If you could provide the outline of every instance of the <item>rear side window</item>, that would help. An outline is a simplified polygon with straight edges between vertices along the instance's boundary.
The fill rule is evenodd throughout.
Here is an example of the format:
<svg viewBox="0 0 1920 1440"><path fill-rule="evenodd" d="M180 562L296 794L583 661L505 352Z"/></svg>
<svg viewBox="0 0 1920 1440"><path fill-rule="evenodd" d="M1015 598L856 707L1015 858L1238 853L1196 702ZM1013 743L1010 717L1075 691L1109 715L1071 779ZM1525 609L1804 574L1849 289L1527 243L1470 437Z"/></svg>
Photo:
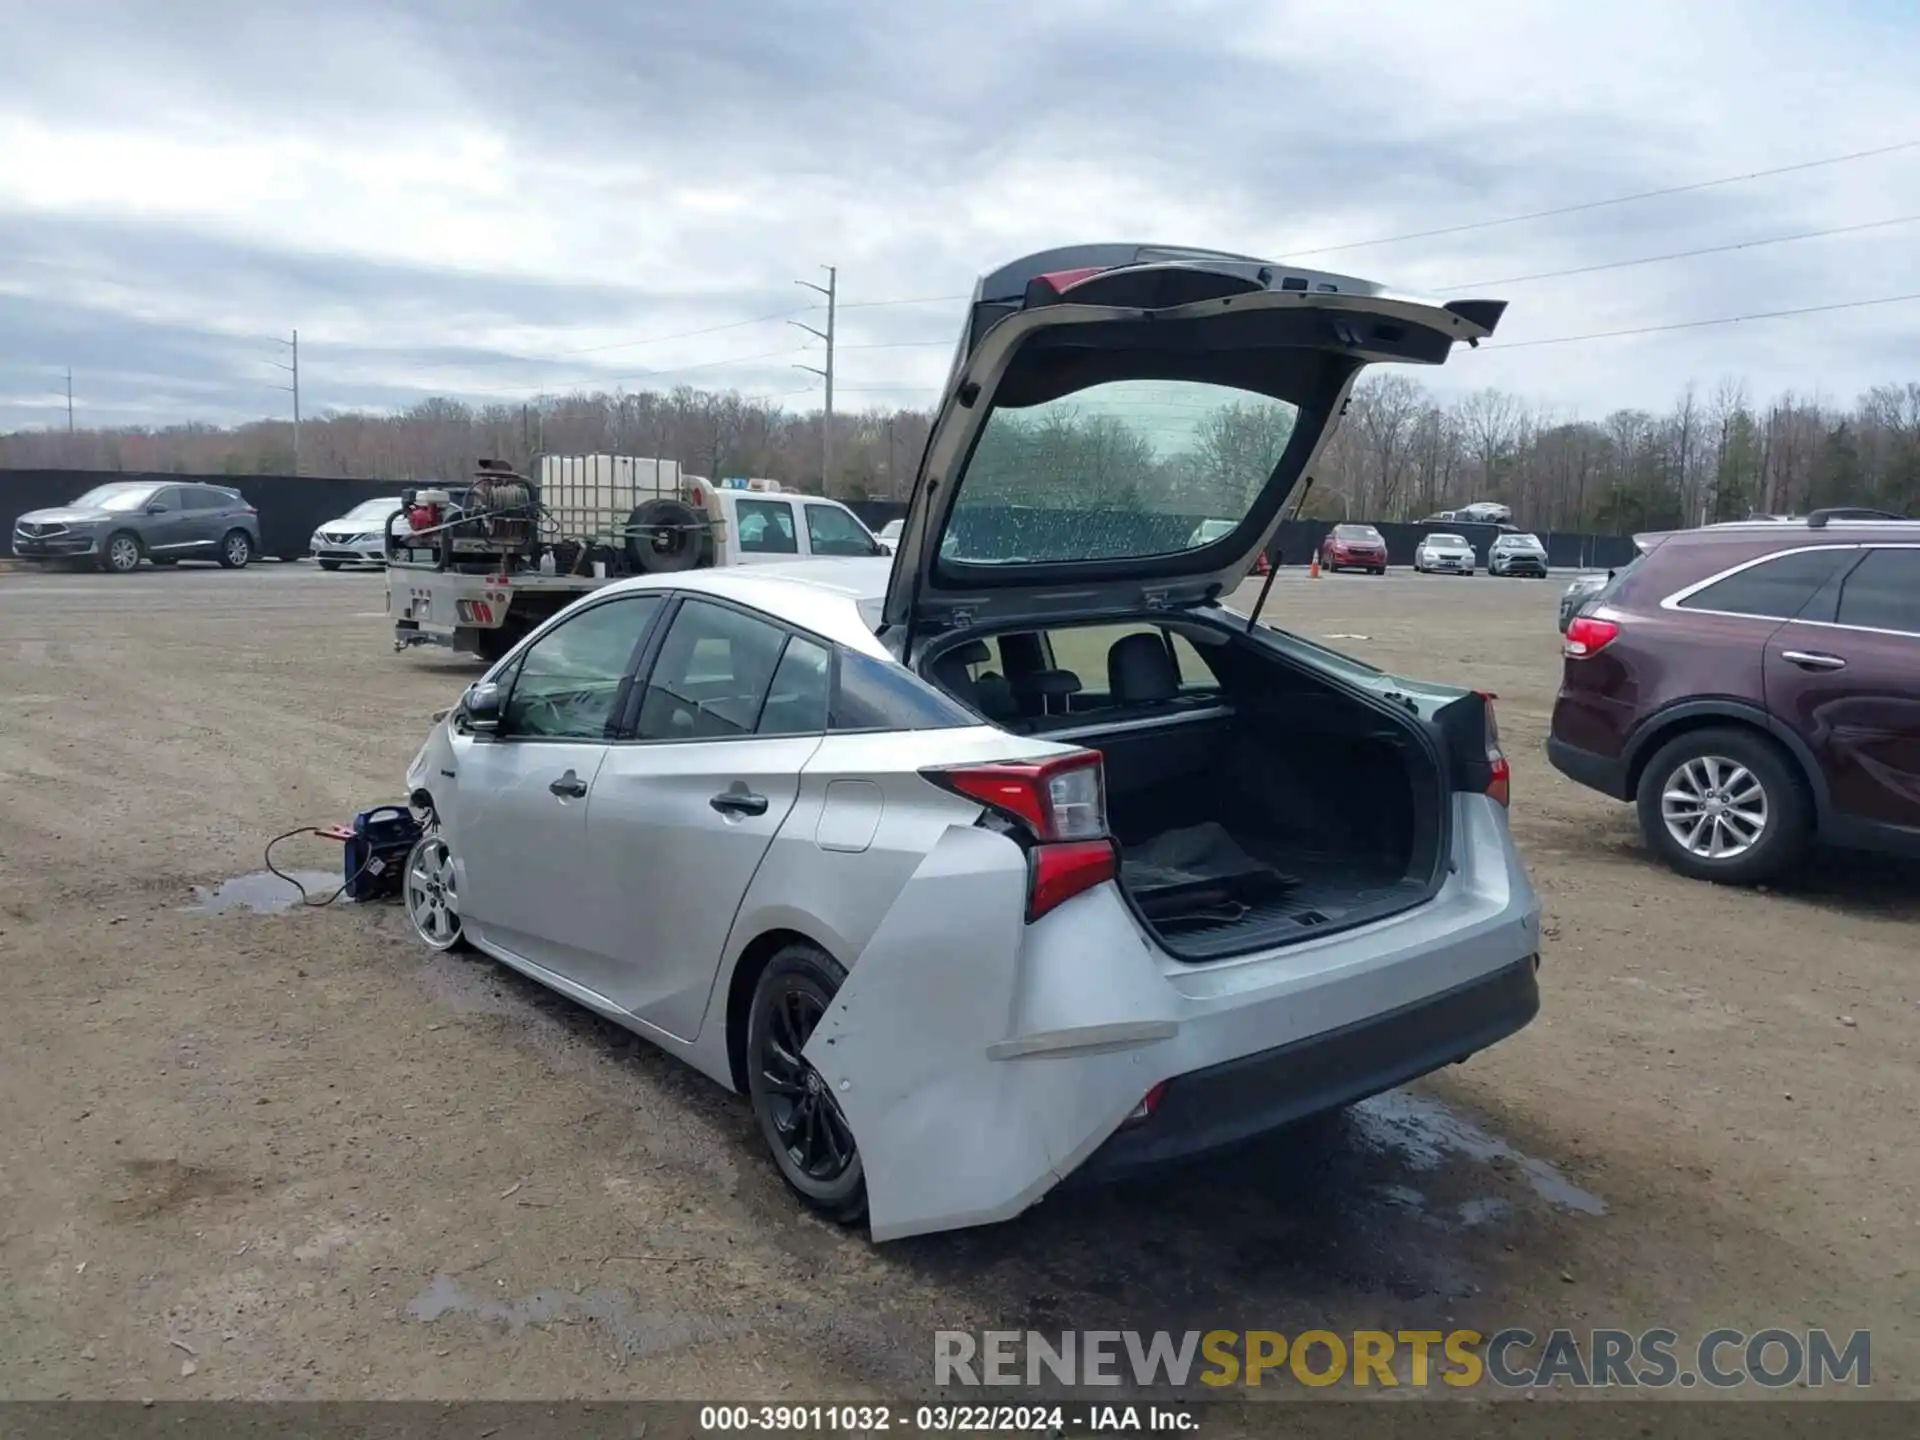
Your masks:
<svg viewBox="0 0 1920 1440"><path fill-rule="evenodd" d="M966 727L981 723L972 714L904 669L843 648L839 653L838 676L830 707L830 728L835 731L914 730Z"/></svg>
<svg viewBox="0 0 1920 1440"><path fill-rule="evenodd" d="M1920 549L1887 549L1873 549L1843 581L1837 615L1839 624L1920 635Z"/></svg>
<svg viewBox="0 0 1920 1440"><path fill-rule="evenodd" d="M1829 548L1793 552L1769 558L1707 586L1679 602L1678 608L1784 620L1795 618L1834 574L1844 560L1852 559L1852 551Z"/></svg>

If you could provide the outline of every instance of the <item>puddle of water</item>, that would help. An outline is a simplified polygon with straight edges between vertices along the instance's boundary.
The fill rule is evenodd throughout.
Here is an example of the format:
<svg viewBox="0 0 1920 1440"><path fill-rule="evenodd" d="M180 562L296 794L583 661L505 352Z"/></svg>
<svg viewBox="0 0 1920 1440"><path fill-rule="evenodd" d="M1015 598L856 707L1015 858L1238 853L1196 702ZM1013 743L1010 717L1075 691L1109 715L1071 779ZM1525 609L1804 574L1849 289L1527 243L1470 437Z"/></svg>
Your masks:
<svg viewBox="0 0 1920 1440"><path fill-rule="evenodd" d="M704 1317L636 1309L630 1294L598 1287L576 1292L544 1288L522 1298L479 1298L466 1293L448 1276L437 1274L426 1290L407 1303L406 1312L411 1319L431 1324L450 1314L502 1324L516 1335L530 1325L593 1323L612 1335L626 1359L635 1359L723 1337L723 1327Z"/></svg>
<svg viewBox="0 0 1920 1440"><path fill-rule="evenodd" d="M285 879L268 870L234 877L211 887L194 886L195 901L182 909L186 913L200 915L220 915L243 909L254 914L267 915L285 912L301 905L300 892ZM342 876L337 872L298 870L286 872L315 900L323 900L340 887Z"/></svg>
<svg viewBox="0 0 1920 1440"><path fill-rule="evenodd" d="M1484 1162L1503 1161L1513 1166L1540 1197L1556 1207L1594 1216L1607 1213L1605 1201L1570 1181L1550 1163L1523 1155L1497 1136L1491 1135L1434 1099L1395 1090L1356 1105L1350 1113L1351 1132L1359 1145L1396 1152L1411 1170L1431 1171L1458 1157ZM1475 1224L1463 1205L1461 1219ZM1501 1202L1467 1202L1470 1206ZM1495 1218L1483 1210L1481 1219Z"/></svg>

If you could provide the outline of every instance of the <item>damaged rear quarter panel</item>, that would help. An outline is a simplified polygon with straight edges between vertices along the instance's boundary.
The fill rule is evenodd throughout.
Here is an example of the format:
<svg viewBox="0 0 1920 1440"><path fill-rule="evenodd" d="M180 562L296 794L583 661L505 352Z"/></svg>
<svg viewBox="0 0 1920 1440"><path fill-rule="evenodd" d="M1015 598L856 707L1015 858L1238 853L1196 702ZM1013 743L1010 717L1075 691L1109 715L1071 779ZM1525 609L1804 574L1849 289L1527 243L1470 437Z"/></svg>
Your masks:
<svg viewBox="0 0 1920 1440"><path fill-rule="evenodd" d="M1160 1075L1147 1060L1154 1046L1143 1037L1113 1042L1108 1026L1139 1027L1144 1017L1171 1034L1176 997L1158 978L1116 898L1096 892L1074 899L1031 927L1025 923L1026 856L1012 841L987 829L955 826L938 841L875 933L807 1045L805 1055L830 1085L854 1133L866 1172L872 1233L875 1241L1006 1219L1031 1206L1106 1137ZM1037 1041L1040 1050L1009 1054L1008 1042Z"/></svg>

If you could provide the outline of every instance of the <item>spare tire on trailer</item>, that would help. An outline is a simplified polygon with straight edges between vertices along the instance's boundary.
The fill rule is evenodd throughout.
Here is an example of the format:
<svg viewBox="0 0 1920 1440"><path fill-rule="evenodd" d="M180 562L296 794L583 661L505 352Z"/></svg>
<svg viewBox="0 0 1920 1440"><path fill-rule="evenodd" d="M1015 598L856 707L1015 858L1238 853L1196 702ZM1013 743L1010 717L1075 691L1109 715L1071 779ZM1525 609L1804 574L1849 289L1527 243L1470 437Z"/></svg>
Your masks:
<svg viewBox="0 0 1920 1440"><path fill-rule="evenodd" d="M707 515L680 500L659 498L635 506L626 523L626 557L633 571L645 574L673 573L699 568L712 564L713 538Z"/></svg>

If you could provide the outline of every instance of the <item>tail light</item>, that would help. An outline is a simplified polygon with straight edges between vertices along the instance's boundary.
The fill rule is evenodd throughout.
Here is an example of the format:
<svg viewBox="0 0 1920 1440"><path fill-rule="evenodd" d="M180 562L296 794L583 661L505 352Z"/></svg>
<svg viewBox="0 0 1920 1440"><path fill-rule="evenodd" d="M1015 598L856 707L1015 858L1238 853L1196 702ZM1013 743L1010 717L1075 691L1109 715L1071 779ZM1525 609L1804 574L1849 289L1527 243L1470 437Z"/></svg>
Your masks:
<svg viewBox="0 0 1920 1440"><path fill-rule="evenodd" d="M1029 852L1028 922L1036 920L1070 898L1118 876L1118 857L1107 831L1102 757L1097 751L1080 751L1042 762L1006 762L927 769L921 773L932 783L983 805Z"/></svg>
<svg viewBox="0 0 1920 1440"><path fill-rule="evenodd" d="M1168 1088L1168 1081L1161 1081L1153 1086L1129 1114L1123 1123L1123 1127L1129 1127L1143 1123L1152 1117L1157 1110Z"/></svg>
<svg viewBox="0 0 1920 1440"><path fill-rule="evenodd" d="M1480 692L1485 706L1486 757L1488 777L1484 793L1504 807L1510 806L1510 767L1501 745L1494 702L1496 698L1492 693Z"/></svg>
<svg viewBox="0 0 1920 1440"><path fill-rule="evenodd" d="M1563 643L1563 654L1570 659L1590 658L1600 652L1618 636L1621 627L1615 622L1588 616L1576 616L1568 626Z"/></svg>

